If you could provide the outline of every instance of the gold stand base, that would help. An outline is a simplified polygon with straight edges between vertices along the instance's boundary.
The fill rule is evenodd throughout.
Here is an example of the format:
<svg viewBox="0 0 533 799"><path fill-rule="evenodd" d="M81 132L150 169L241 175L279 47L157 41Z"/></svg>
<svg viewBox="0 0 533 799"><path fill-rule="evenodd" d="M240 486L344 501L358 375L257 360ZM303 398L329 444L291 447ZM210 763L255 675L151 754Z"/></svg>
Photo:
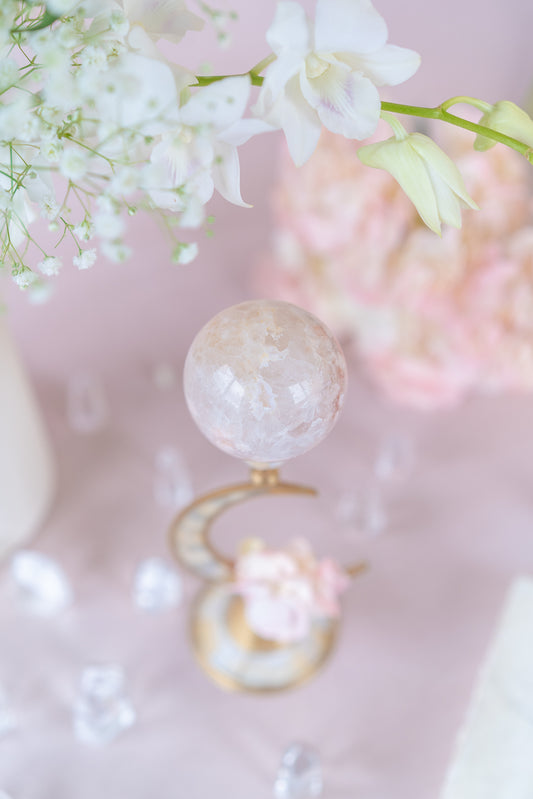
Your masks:
<svg viewBox="0 0 533 799"><path fill-rule="evenodd" d="M334 644L337 630L337 622L333 619L323 619L314 622L309 635L302 641L284 644L260 638L247 626L242 599L231 592L229 584L224 581L211 585L200 593L193 608L191 626L194 653L203 670L219 685L225 689L258 692L272 692L298 686L313 676L322 666L331 652Z"/></svg>

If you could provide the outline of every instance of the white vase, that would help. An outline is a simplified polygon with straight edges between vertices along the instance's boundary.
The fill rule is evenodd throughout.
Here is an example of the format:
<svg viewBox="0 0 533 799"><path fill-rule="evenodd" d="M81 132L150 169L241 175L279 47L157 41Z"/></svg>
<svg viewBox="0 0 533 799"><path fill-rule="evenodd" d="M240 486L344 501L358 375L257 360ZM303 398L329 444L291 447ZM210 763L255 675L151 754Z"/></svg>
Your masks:
<svg viewBox="0 0 533 799"><path fill-rule="evenodd" d="M55 475L54 460L49 440L33 391L8 330L5 319L0 318L0 558L13 549L27 542L39 529L49 510L55 489Z"/></svg>

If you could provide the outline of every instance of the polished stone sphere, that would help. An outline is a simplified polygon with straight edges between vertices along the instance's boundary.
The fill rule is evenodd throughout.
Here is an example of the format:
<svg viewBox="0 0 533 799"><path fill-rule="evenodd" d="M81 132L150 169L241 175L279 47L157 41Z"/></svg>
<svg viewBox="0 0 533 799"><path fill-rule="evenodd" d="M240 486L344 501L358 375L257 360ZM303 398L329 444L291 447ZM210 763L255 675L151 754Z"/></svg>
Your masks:
<svg viewBox="0 0 533 799"><path fill-rule="evenodd" d="M285 302L258 299L227 308L214 317L200 330L189 349L184 370L184 391L191 415L203 434L214 444L227 453L257 465L279 464L312 448L326 436L336 421L344 400L347 379L344 355L333 335L319 319L301 308Z"/></svg>

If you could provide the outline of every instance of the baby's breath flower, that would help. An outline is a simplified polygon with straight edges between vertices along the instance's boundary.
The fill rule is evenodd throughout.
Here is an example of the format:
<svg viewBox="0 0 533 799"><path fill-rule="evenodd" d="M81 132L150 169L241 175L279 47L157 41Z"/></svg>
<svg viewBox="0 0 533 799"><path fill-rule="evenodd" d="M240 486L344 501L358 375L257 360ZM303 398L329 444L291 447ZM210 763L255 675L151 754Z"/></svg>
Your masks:
<svg viewBox="0 0 533 799"><path fill-rule="evenodd" d="M14 281L21 289L27 289L37 280L37 276L34 272L24 265L21 264L14 267L11 274Z"/></svg>
<svg viewBox="0 0 533 799"><path fill-rule="evenodd" d="M38 268L41 273L47 276L54 276L58 274L62 266L62 263L59 257L53 256L45 256L43 260L38 263Z"/></svg>
<svg viewBox="0 0 533 799"><path fill-rule="evenodd" d="M81 223L77 225L73 228L73 232L76 237L77 238L82 241L88 241L94 236L95 232L94 226L89 219L84 219Z"/></svg>
<svg viewBox="0 0 533 799"><path fill-rule="evenodd" d="M102 71L108 68L106 51L102 48L94 45L90 45L85 47L80 56L80 63L84 69L89 68L98 71Z"/></svg>
<svg viewBox="0 0 533 799"><path fill-rule="evenodd" d="M102 251L107 258L116 263L122 263L129 259L132 253L131 249L120 240L116 241L108 241L104 240L101 245Z"/></svg>
<svg viewBox="0 0 533 799"><path fill-rule="evenodd" d="M59 213L60 209L59 205L56 200L52 195L46 195L39 204L40 206L40 212L42 217L49 220L55 220Z"/></svg>
<svg viewBox="0 0 533 799"><path fill-rule="evenodd" d="M0 91L3 91L16 83L19 75L18 67L14 60L10 58L2 58L0 61Z"/></svg>
<svg viewBox="0 0 533 799"><path fill-rule="evenodd" d="M81 150L72 147L63 151L60 161L60 171L63 176L73 181L78 181L85 175L87 168L87 159L85 155Z"/></svg>
<svg viewBox="0 0 533 799"><path fill-rule="evenodd" d="M100 238L114 240L119 238L123 232L124 228L124 220L117 214L111 214L103 212L98 212L93 218L95 232Z"/></svg>
<svg viewBox="0 0 533 799"><path fill-rule="evenodd" d="M198 245L195 241L191 243L180 243L173 249L172 258L173 262L179 264L189 264L198 256Z"/></svg>
<svg viewBox="0 0 533 799"><path fill-rule="evenodd" d="M97 251L94 247L93 249L82 250L78 255L73 258L73 263L78 269L82 270L87 269L93 266L96 260L97 256Z"/></svg>

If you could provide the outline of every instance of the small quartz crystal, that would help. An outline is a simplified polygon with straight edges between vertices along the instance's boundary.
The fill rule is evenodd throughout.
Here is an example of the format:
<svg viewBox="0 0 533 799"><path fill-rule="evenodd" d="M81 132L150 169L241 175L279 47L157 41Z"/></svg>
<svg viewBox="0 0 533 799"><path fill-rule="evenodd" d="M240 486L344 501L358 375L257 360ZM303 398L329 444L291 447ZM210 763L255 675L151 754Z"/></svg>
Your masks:
<svg viewBox="0 0 533 799"><path fill-rule="evenodd" d="M183 591L181 577L163 558L152 557L142 562L137 569L134 582L134 601L137 607L148 612L160 612L179 604L181 600Z"/></svg>
<svg viewBox="0 0 533 799"><path fill-rule="evenodd" d="M102 384L98 377L88 372L79 371L70 376L67 385L67 418L69 425L74 431L84 434L94 433L103 428L107 424L109 414L107 398Z"/></svg>
<svg viewBox="0 0 533 799"><path fill-rule="evenodd" d="M136 713L126 693L124 670L116 664L93 664L85 667L82 672L78 697L74 704L74 729L76 737L83 743L101 745L109 743L134 723L136 718Z"/></svg>
<svg viewBox="0 0 533 799"><path fill-rule="evenodd" d="M193 498L193 490L191 476L183 455L179 450L171 446L165 446L160 448L156 454L154 470L154 497L156 502L160 507L174 511L178 511L190 503Z"/></svg>
<svg viewBox="0 0 533 799"><path fill-rule="evenodd" d="M378 486L372 485L365 492L354 490L343 492L337 501L334 510L334 514L337 521L357 534L363 536L373 537L383 533L389 525L389 515L384 497Z"/></svg>
<svg viewBox="0 0 533 799"><path fill-rule="evenodd" d="M35 551L21 550L12 557L10 571L12 585L16 599L29 612L43 616L52 616L72 604L72 591L69 583L61 567L51 558Z"/></svg>
<svg viewBox="0 0 533 799"><path fill-rule="evenodd" d="M398 433L389 436L383 439L379 446L374 465L374 472L377 479L383 482L398 482L407 479L411 474L414 466L415 456L414 443L410 437L402 433Z"/></svg>
<svg viewBox="0 0 533 799"><path fill-rule="evenodd" d="M322 770L318 753L312 748L300 743L294 743L287 748L283 754L274 786L274 796L278 799L314 799L322 795L323 787Z"/></svg>

